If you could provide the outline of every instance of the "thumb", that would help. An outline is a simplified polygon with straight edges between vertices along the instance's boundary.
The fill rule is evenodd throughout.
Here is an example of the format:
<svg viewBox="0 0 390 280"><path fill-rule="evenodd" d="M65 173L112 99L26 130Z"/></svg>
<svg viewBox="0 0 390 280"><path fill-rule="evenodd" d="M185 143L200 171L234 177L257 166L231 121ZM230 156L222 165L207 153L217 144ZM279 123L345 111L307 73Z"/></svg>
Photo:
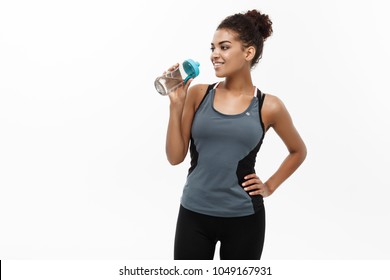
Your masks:
<svg viewBox="0 0 390 280"><path fill-rule="evenodd" d="M193 80L193 78L192 78L190 79L186 82L186 83L184 87L185 92L187 92L188 89Z"/></svg>

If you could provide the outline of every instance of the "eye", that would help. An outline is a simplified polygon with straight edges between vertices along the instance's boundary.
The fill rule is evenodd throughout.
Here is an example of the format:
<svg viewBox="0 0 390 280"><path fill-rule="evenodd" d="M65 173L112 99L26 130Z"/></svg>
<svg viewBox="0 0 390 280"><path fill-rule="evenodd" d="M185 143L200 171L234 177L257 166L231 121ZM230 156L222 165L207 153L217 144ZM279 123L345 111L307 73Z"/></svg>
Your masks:
<svg viewBox="0 0 390 280"><path fill-rule="evenodd" d="M210 50L213 52L215 49L216 48L212 46L211 48L210 46Z"/></svg>
<svg viewBox="0 0 390 280"><path fill-rule="evenodd" d="M228 46L224 45L222 45L221 48L223 50L227 50L230 48Z"/></svg>

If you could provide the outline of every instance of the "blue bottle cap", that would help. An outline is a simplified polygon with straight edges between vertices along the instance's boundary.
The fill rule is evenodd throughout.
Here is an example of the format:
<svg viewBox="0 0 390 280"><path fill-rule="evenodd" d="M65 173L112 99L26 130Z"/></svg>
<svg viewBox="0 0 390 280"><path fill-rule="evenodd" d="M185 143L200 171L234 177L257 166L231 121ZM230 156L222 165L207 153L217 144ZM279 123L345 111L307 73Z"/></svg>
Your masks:
<svg viewBox="0 0 390 280"><path fill-rule="evenodd" d="M189 79L197 77L199 74L199 68L200 64L197 62L191 59L188 59L183 62L183 66L184 70L188 76L185 78L184 83L186 83Z"/></svg>

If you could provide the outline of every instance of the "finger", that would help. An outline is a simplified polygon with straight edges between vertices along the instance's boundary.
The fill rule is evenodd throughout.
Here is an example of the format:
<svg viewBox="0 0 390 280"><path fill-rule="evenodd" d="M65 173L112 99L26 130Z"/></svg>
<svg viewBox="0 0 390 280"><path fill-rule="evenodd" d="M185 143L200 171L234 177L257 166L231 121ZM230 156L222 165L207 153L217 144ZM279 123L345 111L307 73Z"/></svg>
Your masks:
<svg viewBox="0 0 390 280"><path fill-rule="evenodd" d="M257 180L256 182L250 183L250 182L248 183L246 182L241 185L243 186L245 190L254 190L265 189L263 188L262 187L263 184Z"/></svg>
<svg viewBox="0 0 390 280"><path fill-rule="evenodd" d="M259 185L255 184L257 185L252 185L244 188L245 191L248 191L259 190Z"/></svg>
<svg viewBox="0 0 390 280"><path fill-rule="evenodd" d="M253 180L249 180L242 183L243 188L244 187L247 186L251 186L257 183Z"/></svg>
<svg viewBox="0 0 390 280"><path fill-rule="evenodd" d="M242 183L242 186L247 186L255 184L262 184L261 180L258 178L253 178L255 179L251 179L246 181Z"/></svg>
<svg viewBox="0 0 390 280"><path fill-rule="evenodd" d="M168 71L172 71L176 69L179 65L179 63L177 63L173 65L168 69Z"/></svg>
<svg viewBox="0 0 390 280"><path fill-rule="evenodd" d="M251 196L254 196L259 195L263 197L267 197L269 195L263 190L256 190L258 191L254 191L247 193Z"/></svg>
<svg viewBox="0 0 390 280"><path fill-rule="evenodd" d="M257 177L256 173L251 173L253 174L249 174L244 177L245 180L255 178Z"/></svg>
<svg viewBox="0 0 390 280"><path fill-rule="evenodd" d="M256 195L262 195L262 192L258 190L259 191L254 191L249 193L249 195L253 195L251 196Z"/></svg>

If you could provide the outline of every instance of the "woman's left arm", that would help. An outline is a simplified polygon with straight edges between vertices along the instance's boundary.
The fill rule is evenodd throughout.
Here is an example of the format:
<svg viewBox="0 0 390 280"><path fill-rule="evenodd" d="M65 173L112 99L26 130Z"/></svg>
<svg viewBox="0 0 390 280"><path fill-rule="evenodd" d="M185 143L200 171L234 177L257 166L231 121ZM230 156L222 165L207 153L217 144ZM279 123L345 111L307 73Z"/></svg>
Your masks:
<svg viewBox="0 0 390 280"><path fill-rule="evenodd" d="M307 153L306 145L299 134L294 125L291 117L283 102L278 98L274 96L267 96L271 98L268 113L269 124L283 141L289 151L288 155L274 174L264 183L272 193L291 175L295 172L295 171L302 163L305 160Z"/></svg>
<svg viewBox="0 0 390 280"><path fill-rule="evenodd" d="M285 159L274 174L264 183L259 178L256 174L248 174L244 179L246 180L243 185L250 195L260 195L266 197L272 194L288 177L294 173L296 169L300 166L306 157L307 152L305 143L300 136L293 123L292 118L281 100L275 96L267 95L263 105L262 114L263 120L266 128L272 127L287 147L289 153Z"/></svg>

